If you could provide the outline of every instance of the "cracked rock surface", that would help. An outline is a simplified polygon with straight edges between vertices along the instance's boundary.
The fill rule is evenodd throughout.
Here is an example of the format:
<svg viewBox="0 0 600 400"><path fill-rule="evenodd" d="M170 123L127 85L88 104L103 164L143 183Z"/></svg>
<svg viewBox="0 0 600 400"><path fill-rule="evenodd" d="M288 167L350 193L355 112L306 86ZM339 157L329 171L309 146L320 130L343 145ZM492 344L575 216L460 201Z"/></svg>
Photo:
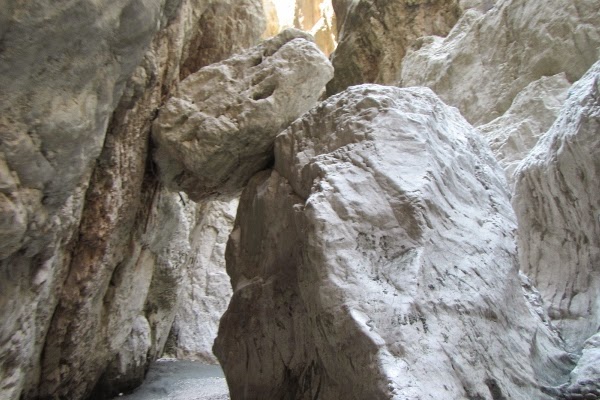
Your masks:
<svg viewBox="0 0 600 400"><path fill-rule="evenodd" d="M276 138L274 170L255 174L241 197L237 220L225 254L234 294L221 323L214 350L225 371L233 399L295 398L302 399L361 399L370 398L409 399L475 398L550 399L538 385L556 386L564 382L570 366L557 335L527 303L521 289L513 234L516 224L501 168L482 139L455 109L444 105L428 88L409 89L364 85L350 88L315 107Z"/></svg>
<svg viewBox="0 0 600 400"><path fill-rule="evenodd" d="M158 165L161 181L172 190L185 191L194 201L216 194L232 194L240 190L252 175L267 166L271 160L274 137L294 120L315 104L333 73L331 65L325 56L311 40L309 35L297 30L290 29L244 53L233 57L223 62L205 67L181 82L176 93L160 111L159 117L153 126L153 138L157 147L153 158Z"/></svg>

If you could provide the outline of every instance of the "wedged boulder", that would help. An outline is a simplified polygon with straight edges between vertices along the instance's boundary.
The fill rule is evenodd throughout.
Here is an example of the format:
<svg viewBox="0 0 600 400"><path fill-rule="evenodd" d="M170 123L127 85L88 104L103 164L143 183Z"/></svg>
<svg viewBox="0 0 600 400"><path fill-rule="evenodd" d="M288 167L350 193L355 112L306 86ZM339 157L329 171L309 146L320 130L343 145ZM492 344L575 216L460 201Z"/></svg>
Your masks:
<svg viewBox="0 0 600 400"><path fill-rule="evenodd" d="M526 157L536 144L539 138L548 131L558 116L571 86L564 73L548 77L543 77L525 87L516 97L510 107L503 115L484 125L478 126L479 130L487 140L494 154L506 173L507 179L512 183L514 179L514 172L521 161Z"/></svg>
<svg viewBox="0 0 600 400"><path fill-rule="evenodd" d="M563 72L571 83L579 79L597 59L600 42L600 17L597 0L584 0L576 2L565 2L561 0L545 1L542 8L539 3L526 0L510 0L500 2L485 14L473 9L466 12L447 37L424 37L415 43L413 52L409 52L403 61L401 71L398 77L400 86L428 86L448 104L458 107L467 120L475 125L485 124L505 113L509 108L517 94L530 83L544 76L551 76Z"/></svg>
<svg viewBox="0 0 600 400"><path fill-rule="evenodd" d="M212 353L213 342L217 335L219 320L227 308L232 292L230 282L225 267L225 247L234 223L239 197L237 196L232 199L221 199L205 201L198 205L199 219L191 234L193 247L190 252L192 256L182 283L183 288L166 351L171 355L179 359L198 360L210 363L217 363L216 357Z"/></svg>
<svg viewBox="0 0 600 400"><path fill-rule="evenodd" d="M337 15L338 45L331 58L335 71L334 79L326 86L328 94L335 94L352 85L367 83L391 84L396 81L405 55L412 41L422 36L429 35L445 36L452 29L462 12L459 0L409 0L387 1L367 0L345 1L336 0L332 3Z"/></svg>
<svg viewBox="0 0 600 400"><path fill-rule="evenodd" d="M222 319L214 350L225 371L233 399L293 398L298 399L484 399L547 399L540 386L556 386L565 382L570 366L558 338L526 301L520 285L514 235L516 224L502 171L484 141L454 108L446 106L427 88L403 89L362 84L330 98L293 123L275 139L275 169L255 175L242 195L235 226L226 249L227 267L234 293L228 309Z"/></svg>
<svg viewBox="0 0 600 400"><path fill-rule="evenodd" d="M277 36L242 54L233 57L223 62L205 67L181 82L176 93L161 110L152 132L156 148L154 159L158 167L161 181L172 190L185 192L195 201L216 194L232 194L240 190L252 175L267 166L272 158L272 149L274 137L294 120L314 105L333 74L331 64L311 40L309 35L297 30L286 30Z"/></svg>
<svg viewBox="0 0 600 400"><path fill-rule="evenodd" d="M600 176L600 62L597 62L583 78L573 86L558 119L519 166L516 175L515 195L513 201L519 224L519 252L522 269L532 278L543 297L550 316L563 335L572 351L579 351L584 341L597 332L600 322L600 193L597 186Z"/></svg>

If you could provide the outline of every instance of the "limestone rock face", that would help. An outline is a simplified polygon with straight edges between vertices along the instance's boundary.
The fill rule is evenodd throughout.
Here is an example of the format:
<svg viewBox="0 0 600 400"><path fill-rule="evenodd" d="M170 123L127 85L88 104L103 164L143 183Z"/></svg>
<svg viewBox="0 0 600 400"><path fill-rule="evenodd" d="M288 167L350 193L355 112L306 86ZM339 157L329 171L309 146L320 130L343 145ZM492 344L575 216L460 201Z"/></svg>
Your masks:
<svg viewBox="0 0 600 400"><path fill-rule="evenodd" d="M600 397L600 333L597 333L584 343L582 354L576 367L571 373L571 383L563 388L562 393L562 398L567 399L587 398L590 399Z"/></svg>
<svg viewBox="0 0 600 400"><path fill-rule="evenodd" d="M167 1L149 0L56 2L44 0L33 3L7 0L0 7L0 147L0 192L0 314L2 318L0 335L0 399L18 399L25 385L35 391L40 373L40 359L46 333L60 294L61 285L67 274L70 258L68 247L76 237L84 198L96 159L101 152L109 119L125 88L125 83L141 60L155 33L168 20Z"/></svg>
<svg viewBox="0 0 600 400"><path fill-rule="evenodd" d="M600 42L600 17L597 0L587 0L566 3L560 0L546 1L542 8L538 3L525 0L511 0L501 2L484 14L474 9L467 11L446 38L434 37L421 38L414 46L416 50L408 54L403 62L401 72L398 76L401 86L429 86L448 104L458 107L467 120L476 125L484 124L504 114L510 107L518 93L530 83L543 77L564 73L569 81L573 82L580 78L597 59Z"/></svg>
<svg viewBox="0 0 600 400"><path fill-rule="evenodd" d="M157 147L154 158L157 164L162 182L172 190L185 191L194 201L215 194L232 194L240 190L252 175L267 166L270 160L275 135L315 104L327 82L333 75L331 64L305 33L297 30L286 30L279 35L244 53L233 57L221 63L206 67L182 81L176 93L161 110L158 118L153 126L153 138Z"/></svg>
<svg viewBox="0 0 600 400"><path fill-rule="evenodd" d="M519 167L516 173L516 185L513 203L519 222L519 242L521 267L533 280L543 297L550 316L562 333L572 351L578 351L586 339L596 333L600 322L600 193L596 184L600 177L600 61L572 88L558 119Z"/></svg>
<svg viewBox="0 0 600 400"><path fill-rule="evenodd" d="M364 83L377 83L390 84L396 81L404 57L411 42L419 37L427 35L446 35L452 28L460 16L461 10L458 0L405 0L393 1L358 0L354 1L335 1L334 7L338 16L338 47L332 55L332 63L335 69L335 77L327 86L328 95L340 92L349 86Z"/></svg>
<svg viewBox="0 0 600 400"><path fill-rule="evenodd" d="M233 399L295 398L300 399L406 399L479 398L546 399L539 385L557 386L565 374L560 341L527 303L521 289L513 234L516 224L501 168L480 136L455 109L445 105L426 88L405 89L362 84L322 102L276 138L274 171L264 171L254 176L241 197L237 219L227 247L227 266L234 292L229 308L222 318L214 350L225 371Z"/></svg>
<svg viewBox="0 0 600 400"><path fill-rule="evenodd" d="M179 287L191 245L189 232L198 217L194 204L166 191L157 181L147 161L150 126L158 108L179 79L182 64L191 69L220 60L224 54L255 43L264 27L260 1L233 2L201 0L47 2L24 3L9 0L0 7L0 87L0 244L0 361L0 399L60 398L79 399L89 394L99 380L108 392L138 384L149 362L161 352L175 314ZM201 35L205 47L210 44L201 24L225 27L231 12L241 17L224 41L224 35L199 61L193 38Z"/></svg>
<svg viewBox="0 0 600 400"><path fill-rule="evenodd" d="M520 162L526 157L536 144L539 138L549 129L556 119L567 96L568 91L571 85L563 73L548 77L543 77L525 87L516 97L510 107L503 115L484 125L477 127L486 138L495 156L505 170L508 179L512 182L515 170Z"/></svg>
<svg viewBox="0 0 600 400"><path fill-rule="evenodd" d="M328 56L334 51L337 45L337 22L336 17L331 0L296 0L295 9L294 26L299 29L309 32L314 36L316 45Z"/></svg>
<svg viewBox="0 0 600 400"><path fill-rule="evenodd" d="M192 257L182 284L183 292L180 298L177 312L171 332L170 354L179 359L199 360L210 363L217 363L216 359L212 352L213 341L216 337L220 318L227 308L232 291L229 279L225 267L225 247L234 223L239 196L229 200L214 200L203 202L199 207L200 218L192 233L192 242L194 246L191 250Z"/></svg>

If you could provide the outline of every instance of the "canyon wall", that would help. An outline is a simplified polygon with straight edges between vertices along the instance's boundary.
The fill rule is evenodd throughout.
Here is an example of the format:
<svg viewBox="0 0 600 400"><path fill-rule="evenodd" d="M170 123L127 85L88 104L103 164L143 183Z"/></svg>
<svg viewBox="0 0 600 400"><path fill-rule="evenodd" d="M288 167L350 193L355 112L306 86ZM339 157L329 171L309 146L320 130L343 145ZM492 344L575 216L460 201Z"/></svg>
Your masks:
<svg viewBox="0 0 600 400"><path fill-rule="evenodd" d="M519 241L521 268L532 277L543 296L550 316L560 330L571 351L578 352L584 341L596 333L600 325L600 196L595 184L600 176L600 62L597 62L584 77L573 86L557 120L517 168L515 195L513 202L519 221Z"/></svg>
<svg viewBox="0 0 600 400"><path fill-rule="evenodd" d="M264 27L260 2L186 1L138 1L114 3L91 1L63 3L40 1L33 5L8 0L0 11L2 47L0 65L1 162L2 196L1 296L0 305L3 321L0 333L0 397L8 399L27 398L81 398L91 393L99 380L99 392L110 392L140 383L148 363L160 353L174 316L178 285L188 261L189 235L197 217L195 207L178 195L169 193L159 184L148 160L150 126L158 108L182 76L256 42Z"/></svg>

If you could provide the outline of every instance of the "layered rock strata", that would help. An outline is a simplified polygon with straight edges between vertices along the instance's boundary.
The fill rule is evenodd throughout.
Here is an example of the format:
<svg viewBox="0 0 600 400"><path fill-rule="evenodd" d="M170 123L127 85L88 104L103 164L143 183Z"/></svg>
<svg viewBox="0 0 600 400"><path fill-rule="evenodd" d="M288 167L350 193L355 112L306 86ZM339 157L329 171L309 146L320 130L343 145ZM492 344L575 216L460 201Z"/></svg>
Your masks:
<svg viewBox="0 0 600 400"><path fill-rule="evenodd" d="M4 319L0 328L0 397L4 399L53 398L79 399L89 394L99 380L109 391L130 388L141 380L149 362L160 353L174 316L179 282L190 247L188 233L198 217L194 205L181 196L167 193L158 183L147 160L150 124L184 69L192 71L256 41L263 29L263 16L259 1L234 2L199 0L170 1L78 2L65 4L43 1L32 4L10 1L0 7L0 85L4 89L0 101L0 178L1 182L0 311ZM201 58L197 57L199 35L204 48ZM239 17L234 26L227 26L231 14ZM220 43L210 42L207 27Z"/></svg>
<svg viewBox="0 0 600 400"><path fill-rule="evenodd" d="M513 203L519 222L519 243L521 267L534 281L543 296L549 315L562 333L572 351L579 351L584 341L597 332L600 322L600 213L600 193L597 189L600 172L600 62L597 62L581 80L574 85L557 121L541 139L528 157L523 160L516 173L516 185Z"/></svg>
<svg viewBox="0 0 600 400"><path fill-rule="evenodd" d="M161 110L158 118L153 126L153 138L157 146L154 155L161 181L172 190L186 192L194 201L213 195L230 195L240 190L252 175L267 166L271 160L274 136L315 104L326 84L334 74L331 64L306 33L290 29L246 52L220 63L205 67L182 81L174 95Z"/></svg>
<svg viewBox="0 0 600 400"><path fill-rule="evenodd" d="M547 399L540 386L562 384L568 367L560 340L526 301L520 286L513 232L516 226L502 171L482 139L454 108L447 107L429 89L404 89L363 84L332 97L296 121L276 138L274 170L255 174L241 197L237 220L227 247L227 267L234 293L229 307L222 319L214 350L224 369L233 399L295 398L344 399L384 398L395 399L488 398Z"/></svg>
<svg viewBox="0 0 600 400"><path fill-rule="evenodd" d="M443 0L423 1L419 0L379 1L375 0L341 1L332 2L337 16L338 32L338 45L332 56L332 63L335 69L335 77L327 86L328 94L338 93L349 86L364 83L377 83L390 84L396 81L405 55L412 41L424 35L446 35L452 28L458 19L462 10L458 0Z"/></svg>
<svg viewBox="0 0 600 400"><path fill-rule="evenodd" d="M476 125L484 124L504 114L510 107L518 93L531 83L543 77L564 73L571 84L579 79L597 59L600 42L600 17L597 0L588 0L566 3L560 0L547 1L541 8L538 3L525 0L511 0L501 2L484 14L474 9L466 12L447 37L426 37L419 40L414 46L415 51L409 53L403 61L401 73L397 76L401 86L426 86L431 88L448 104L458 107L467 120Z"/></svg>

